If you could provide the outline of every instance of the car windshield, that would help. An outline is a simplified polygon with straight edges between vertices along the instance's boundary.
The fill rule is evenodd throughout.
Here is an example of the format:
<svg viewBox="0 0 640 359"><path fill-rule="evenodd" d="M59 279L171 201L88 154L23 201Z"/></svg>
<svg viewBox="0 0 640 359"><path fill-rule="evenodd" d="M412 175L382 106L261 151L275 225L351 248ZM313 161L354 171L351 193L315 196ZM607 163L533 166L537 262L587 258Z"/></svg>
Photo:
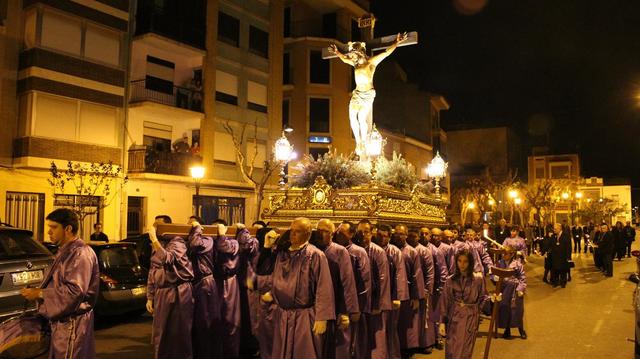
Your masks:
<svg viewBox="0 0 640 359"><path fill-rule="evenodd" d="M4 231L0 233L0 260L27 258L35 256L47 256L51 254L45 249L47 248L34 241L28 232L12 231Z"/></svg>
<svg viewBox="0 0 640 359"><path fill-rule="evenodd" d="M139 265L135 250L133 246L129 247L123 247L114 247L102 249L99 254L100 260L105 268L122 267L135 267Z"/></svg>

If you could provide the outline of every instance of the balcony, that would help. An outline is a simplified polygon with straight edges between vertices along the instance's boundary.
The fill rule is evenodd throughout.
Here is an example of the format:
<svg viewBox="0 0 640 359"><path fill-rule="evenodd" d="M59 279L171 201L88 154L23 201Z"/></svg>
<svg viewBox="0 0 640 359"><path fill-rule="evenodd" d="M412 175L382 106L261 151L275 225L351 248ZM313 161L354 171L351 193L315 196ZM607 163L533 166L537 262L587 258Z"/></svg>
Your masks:
<svg viewBox="0 0 640 359"><path fill-rule="evenodd" d="M159 84L146 80L137 80L131 82L130 103L134 103L148 101L183 109L199 112L203 113L202 103L203 95L201 89L193 89L171 85Z"/></svg>
<svg viewBox="0 0 640 359"><path fill-rule="evenodd" d="M189 168L195 165L202 163L202 157L197 154L160 151L154 150L143 145L138 146L132 146L128 151L128 173L153 173L183 176L190 176L190 172Z"/></svg>
<svg viewBox="0 0 640 359"><path fill-rule="evenodd" d="M323 26L322 19L316 19L312 20L291 22L289 30L285 35L285 37L297 38L310 37L328 39L332 40L335 39L345 43L352 40L355 41L358 39L353 36L351 29L347 29L339 26Z"/></svg>

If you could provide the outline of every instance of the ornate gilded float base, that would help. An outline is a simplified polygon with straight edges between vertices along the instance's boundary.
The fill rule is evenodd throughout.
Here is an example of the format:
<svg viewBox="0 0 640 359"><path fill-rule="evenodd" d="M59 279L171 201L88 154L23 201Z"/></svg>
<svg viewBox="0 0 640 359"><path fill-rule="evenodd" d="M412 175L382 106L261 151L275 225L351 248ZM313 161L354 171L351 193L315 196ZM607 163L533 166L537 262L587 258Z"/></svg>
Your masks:
<svg viewBox="0 0 640 359"><path fill-rule="evenodd" d="M263 214L263 219L270 222L271 226L288 227L293 219L300 217L308 217L313 223L322 218L326 218L336 222L347 220L355 222L365 218L374 223L381 223L392 224L403 223L410 226L441 226L446 224L446 207L449 203L432 196L428 197L414 193L397 191L389 187L383 187L375 184L347 189L333 189L321 176L316 179L314 185L308 188L295 188L267 192L265 197L267 201Z"/></svg>

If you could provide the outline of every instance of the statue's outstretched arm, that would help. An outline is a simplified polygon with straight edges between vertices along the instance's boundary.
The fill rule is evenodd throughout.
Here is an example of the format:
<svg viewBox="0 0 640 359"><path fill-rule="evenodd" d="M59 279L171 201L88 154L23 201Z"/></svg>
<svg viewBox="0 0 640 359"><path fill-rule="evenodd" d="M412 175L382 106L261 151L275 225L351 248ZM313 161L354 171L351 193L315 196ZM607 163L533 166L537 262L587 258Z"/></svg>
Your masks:
<svg viewBox="0 0 640 359"><path fill-rule="evenodd" d="M408 35L406 32L402 33L397 34L396 41L384 51L370 58L370 63L376 66L392 53L394 52L397 47L399 43L407 39Z"/></svg>
<svg viewBox="0 0 640 359"><path fill-rule="evenodd" d="M351 60L346 56L340 52L338 48L335 44L331 44L329 47L329 51L333 53L343 62L352 66L354 66L355 65L352 60Z"/></svg>

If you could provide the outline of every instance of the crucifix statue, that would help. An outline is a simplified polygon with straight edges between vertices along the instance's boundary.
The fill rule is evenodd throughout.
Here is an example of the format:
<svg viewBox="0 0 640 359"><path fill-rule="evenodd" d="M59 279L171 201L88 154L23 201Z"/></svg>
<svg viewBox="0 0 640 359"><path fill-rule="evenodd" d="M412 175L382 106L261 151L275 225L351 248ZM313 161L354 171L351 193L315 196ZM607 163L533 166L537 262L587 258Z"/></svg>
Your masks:
<svg viewBox="0 0 640 359"><path fill-rule="evenodd" d="M350 123L356 142L356 154L362 159L366 159L366 144L373 129L373 102L376 94L373 84L373 78L377 65L388 56L399 46L413 45L417 43L417 32L409 33L404 33L374 39L367 43L363 42L348 42L346 51L342 50L335 44L330 45L323 53L323 59L337 57L342 61L354 67L354 75L356 86L352 93L349 106L349 113ZM367 44L373 50L384 50L370 57L366 54ZM376 20L366 22L372 27Z"/></svg>

